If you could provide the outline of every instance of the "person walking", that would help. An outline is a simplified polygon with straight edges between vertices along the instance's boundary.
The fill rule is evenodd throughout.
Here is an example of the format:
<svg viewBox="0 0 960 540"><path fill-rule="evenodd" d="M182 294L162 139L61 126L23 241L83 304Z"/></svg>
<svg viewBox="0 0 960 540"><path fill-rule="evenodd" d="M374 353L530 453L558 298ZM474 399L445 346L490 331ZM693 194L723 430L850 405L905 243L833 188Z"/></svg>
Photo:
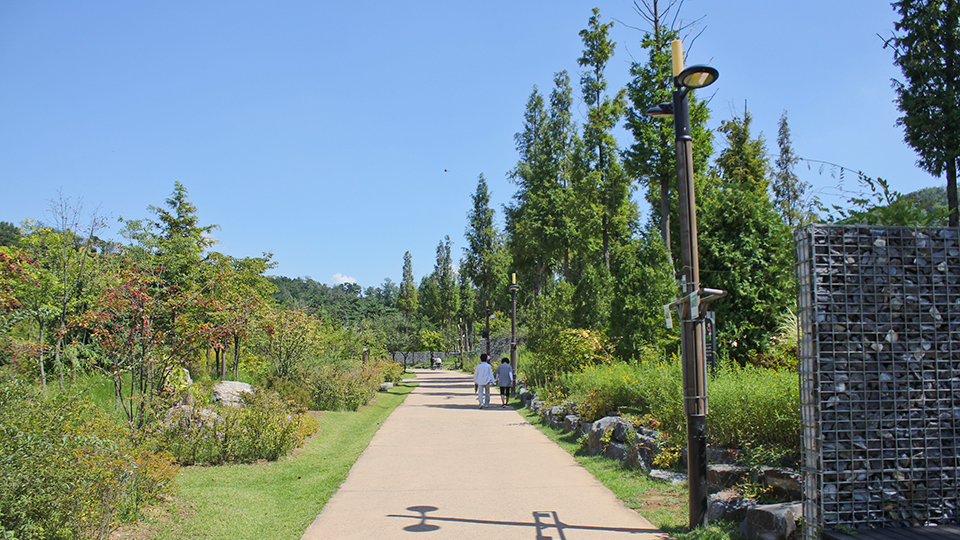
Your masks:
<svg viewBox="0 0 960 540"><path fill-rule="evenodd" d="M496 374L496 379L500 392L501 400L502 404L501 408L506 408L510 398L511 390L514 385L514 374L508 358L503 358L500 365L497 369Z"/></svg>
<svg viewBox="0 0 960 540"><path fill-rule="evenodd" d="M481 409L489 406L490 400L490 387L495 381L493 370L489 362L489 356L486 354L481 354L480 360L474 371L474 380L476 385L478 402Z"/></svg>

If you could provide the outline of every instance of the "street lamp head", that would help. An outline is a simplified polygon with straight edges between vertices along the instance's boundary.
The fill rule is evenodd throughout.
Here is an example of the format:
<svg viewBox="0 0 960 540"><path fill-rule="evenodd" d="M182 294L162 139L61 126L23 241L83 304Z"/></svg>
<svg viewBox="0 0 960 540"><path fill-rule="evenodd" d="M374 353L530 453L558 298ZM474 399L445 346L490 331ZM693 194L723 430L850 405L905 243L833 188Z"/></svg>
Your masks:
<svg viewBox="0 0 960 540"><path fill-rule="evenodd" d="M698 65L686 67L674 80L675 84L678 88L695 89L706 87L713 83L719 76L718 70L710 66Z"/></svg>
<svg viewBox="0 0 960 540"><path fill-rule="evenodd" d="M659 105L649 108L646 112L647 115L656 118L668 118L673 116L673 103L660 103Z"/></svg>

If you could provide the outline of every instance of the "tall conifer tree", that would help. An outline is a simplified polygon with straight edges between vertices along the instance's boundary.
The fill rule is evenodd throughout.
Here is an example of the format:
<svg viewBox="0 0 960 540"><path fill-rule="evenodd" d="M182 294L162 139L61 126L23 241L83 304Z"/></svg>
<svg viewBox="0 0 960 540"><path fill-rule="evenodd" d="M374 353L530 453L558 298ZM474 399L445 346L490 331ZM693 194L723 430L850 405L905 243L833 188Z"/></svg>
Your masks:
<svg viewBox="0 0 960 540"><path fill-rule="evenodd" d="M623 113L625 102L625 91L621 90L612 96L607 93L607 83L604 72L615 51L616 43L609 39L609 33L614 23L601 23L599 9L594 8L587 28L579 32L584 44L583 54L578 60L578 64L585 68L581 75L581 86L584 102L588 106L587 121L583 129L584 158L585 174L583 178L595 193L595 208L599 215L599 227L601 238L601 261L609 273L611 243L620 243L628 239L631 225L636 218L636 210L630 198L630 183L620 164L617 144L612 132Z"/></svg>
<svg viewBox="0 0 960 540"><path fill-rule="evenodd" d="M917 164L938 178L946 173L950 227L959 227L957 184L957 170L960 157L960 0L900 0L892 4L902 18L894 26L900 33L886 42L886 46L893 46L895 62L902 70L905 81L894 81L898 106L905 115L898 119L898 124L904 127L905 141L921 156Z"/></svg>

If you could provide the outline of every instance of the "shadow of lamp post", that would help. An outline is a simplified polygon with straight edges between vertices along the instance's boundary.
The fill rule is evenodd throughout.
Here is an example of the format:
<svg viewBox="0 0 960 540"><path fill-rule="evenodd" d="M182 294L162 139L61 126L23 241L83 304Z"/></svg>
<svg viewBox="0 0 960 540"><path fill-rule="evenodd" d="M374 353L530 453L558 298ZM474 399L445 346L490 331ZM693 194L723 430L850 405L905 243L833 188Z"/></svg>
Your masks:
<svg viewBox="0 0 960 540"><path fill-rule="evenodd" d="M675 130L682 274L682 295L680 299L664 307L668 327L672 327L670 308L676 308L681 321L681 344L684 412L687 418L688 449L689 523L690 529L706 525L708 491L706 480L706 446L705 423L707 411L706 366L703 321L707 303L727 293L714 289L701 289L700 284L692 144L690 127L688 91L711 85L720 75L715 68L699 65L683 68L682 41L672 41L674 87L672 103L662 103L648 110L646 114L659 118L673 118Z"/></svg>

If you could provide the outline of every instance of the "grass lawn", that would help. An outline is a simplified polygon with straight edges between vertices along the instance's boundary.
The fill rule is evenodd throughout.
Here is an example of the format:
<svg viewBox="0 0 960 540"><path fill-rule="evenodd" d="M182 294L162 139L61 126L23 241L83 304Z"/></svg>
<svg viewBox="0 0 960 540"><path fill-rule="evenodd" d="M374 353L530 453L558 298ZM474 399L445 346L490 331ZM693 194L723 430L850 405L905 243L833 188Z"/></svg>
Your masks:
<svg viewBox="0 0 960 540"><path fill-rule="evenodd" d="M675 485L652 479L641 470L625 468L620 462L601 456L588 456L577 442L579 435L575 433L563 433L542 422L538 414L528 409L517 409L526 419L574 457L576 461L589 471L619 498L627 506L636 510L658 528L679 540L726 540L742 538L735 523L711 523L708 527L688 531L688 489L686 484Z"/></svg>
<svg viewBox="0 0 960 540"><path fill-rule="evenodd" d="M178 476L177 497L157 516L147 516L143 523L151 532L121 534L122 538L152 538L157 540L191 538L235 540L245 539L265 540L298 539L345 479L350 469L384 421L417 384L405 380L388 391L379 393L375 401L356 412L319 412L320 432L290 457L274 462L240 465L184 467Z"/></svg>

